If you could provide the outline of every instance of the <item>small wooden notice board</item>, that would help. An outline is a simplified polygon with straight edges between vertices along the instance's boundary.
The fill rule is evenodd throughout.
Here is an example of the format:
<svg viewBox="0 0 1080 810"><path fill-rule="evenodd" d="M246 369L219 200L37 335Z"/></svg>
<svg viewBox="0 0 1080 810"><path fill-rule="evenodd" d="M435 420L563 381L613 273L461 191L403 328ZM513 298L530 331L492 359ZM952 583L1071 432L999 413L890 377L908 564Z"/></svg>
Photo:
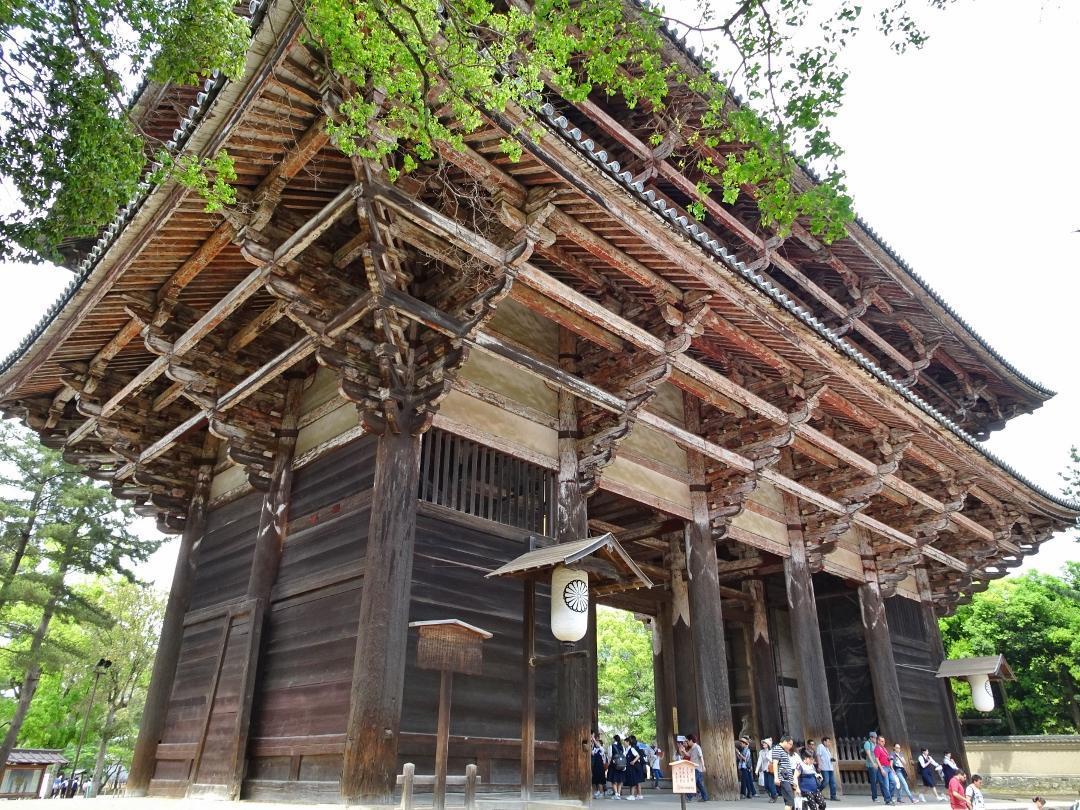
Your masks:
<svg viewBox="0 0 1080 810"><path fill-rule="evenodd" d="M696 774L697 768L693 763L687 760L679 760L670 763L672 783L672 791L676 794L694 794L697 792L696 781Z"/></svg>

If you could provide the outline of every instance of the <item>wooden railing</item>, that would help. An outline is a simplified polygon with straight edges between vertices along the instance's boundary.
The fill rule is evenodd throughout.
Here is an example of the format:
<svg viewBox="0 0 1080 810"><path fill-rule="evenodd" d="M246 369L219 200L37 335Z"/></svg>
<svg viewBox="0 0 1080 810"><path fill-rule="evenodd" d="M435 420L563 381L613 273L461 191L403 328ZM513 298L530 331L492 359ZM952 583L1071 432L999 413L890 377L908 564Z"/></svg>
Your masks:
<svg viewBox="0 0 1080 810"><path fill-rule="evenodd" d="M845 737L836 739L836 764L841 784L845 786L865 786L869 783L863 750L863 739L856 737Z"/></svg>

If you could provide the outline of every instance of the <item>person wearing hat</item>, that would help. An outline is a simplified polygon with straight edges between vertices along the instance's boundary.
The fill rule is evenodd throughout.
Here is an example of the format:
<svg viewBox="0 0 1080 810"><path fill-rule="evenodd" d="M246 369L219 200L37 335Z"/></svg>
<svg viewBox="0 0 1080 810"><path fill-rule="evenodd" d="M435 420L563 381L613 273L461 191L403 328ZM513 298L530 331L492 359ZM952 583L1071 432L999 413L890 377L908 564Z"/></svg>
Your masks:
<svg viewBox="0 0 1080 810"><path fill-rule="evenodd" d="M770 777L769 768L771 757L771 750L773 742L772 738L765 738L761 740L761 747L758 753L756 765L756 770L759 784L765 788L770 797L770 803L774 803L777 799L777 792L774 780Z"/></svg>
<svg viewBox="0 0 1080 810"><path fill-rule="evenodd" d="M740 797L750 799L756 796L752 771L753 767L749 737L743 736L736 741L736 758L738 774L740 782Z"/></svg>
<svg viewBox="0 0 1080 810"><path fill-rule="evenodd" d="M878 798L878 788L881 787L883 797L887 797L886 788L881 778L881 768L875 753L878 737L877 731L870 731L863 744L864 758L864 763L867 769L867 776L871 791L872 801L876 802Z"/></svg>

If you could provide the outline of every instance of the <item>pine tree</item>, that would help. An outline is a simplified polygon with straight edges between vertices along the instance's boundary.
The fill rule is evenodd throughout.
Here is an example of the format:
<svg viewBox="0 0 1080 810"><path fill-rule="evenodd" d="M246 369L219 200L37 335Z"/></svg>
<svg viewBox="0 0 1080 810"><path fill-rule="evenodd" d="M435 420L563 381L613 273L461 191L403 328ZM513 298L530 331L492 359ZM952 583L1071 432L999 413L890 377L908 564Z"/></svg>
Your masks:
<svg viewBox="0 0 1080 810"><path fill-rule="evenodd" d="M161 543L161 538L143 539L128 530L134 514L106 489L81 477L77 468L64 463L57 453L41 447L25 431L6 430L0 455L11 468L4 483L18 494L3 501L5 551L10 554L3 572L11 572L0 584L6 588L0 616L8 642L6 649L23 675L16 685L19 700L0 749L0 762L4 762L15 745L44 669L56 658L56 651L49 642L49 626L56 619L102 626L109 625L109 615L74 588L73 575L109 576L118 574L134 582L133 565L146 560Z"/></svg>

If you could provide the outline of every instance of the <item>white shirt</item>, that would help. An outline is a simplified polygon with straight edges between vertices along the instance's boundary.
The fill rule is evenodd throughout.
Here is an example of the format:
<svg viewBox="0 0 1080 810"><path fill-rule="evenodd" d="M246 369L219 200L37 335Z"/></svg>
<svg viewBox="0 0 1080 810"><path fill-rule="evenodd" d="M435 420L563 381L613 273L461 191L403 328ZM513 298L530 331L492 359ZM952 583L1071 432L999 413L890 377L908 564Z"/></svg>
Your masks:
<svg viewBox="0 0 1080 810"><path fill-rule="evenodd" d="M688 753L690 757L690 761L700 770L704 773L705 767L703 757L703 752L700 745L696 742L691 745Z"/></svg>
<svg viewBox="0 0 1080 810"><path fill-rule="evenodd" d="M976 785L972 784L967 786L966 791L966 796L972 804L972 810L985 810L985 804L983 795L980 790Z"/></svg>
<svg viewBox="0 0 1080 810"><path fill-rule="evenodd" d="M756 766L757 773L763 773L768 771L770 759L770 752L768 748L763 748L759 750Z"/></svg>
<svg viewBox="0 0 1080 810"><path fill-rule="evenodd" d="M832 754L827 747L822 743L818 743L816 750L816 754L820 770L823 771L829 771L834 770Z"/></svg>

